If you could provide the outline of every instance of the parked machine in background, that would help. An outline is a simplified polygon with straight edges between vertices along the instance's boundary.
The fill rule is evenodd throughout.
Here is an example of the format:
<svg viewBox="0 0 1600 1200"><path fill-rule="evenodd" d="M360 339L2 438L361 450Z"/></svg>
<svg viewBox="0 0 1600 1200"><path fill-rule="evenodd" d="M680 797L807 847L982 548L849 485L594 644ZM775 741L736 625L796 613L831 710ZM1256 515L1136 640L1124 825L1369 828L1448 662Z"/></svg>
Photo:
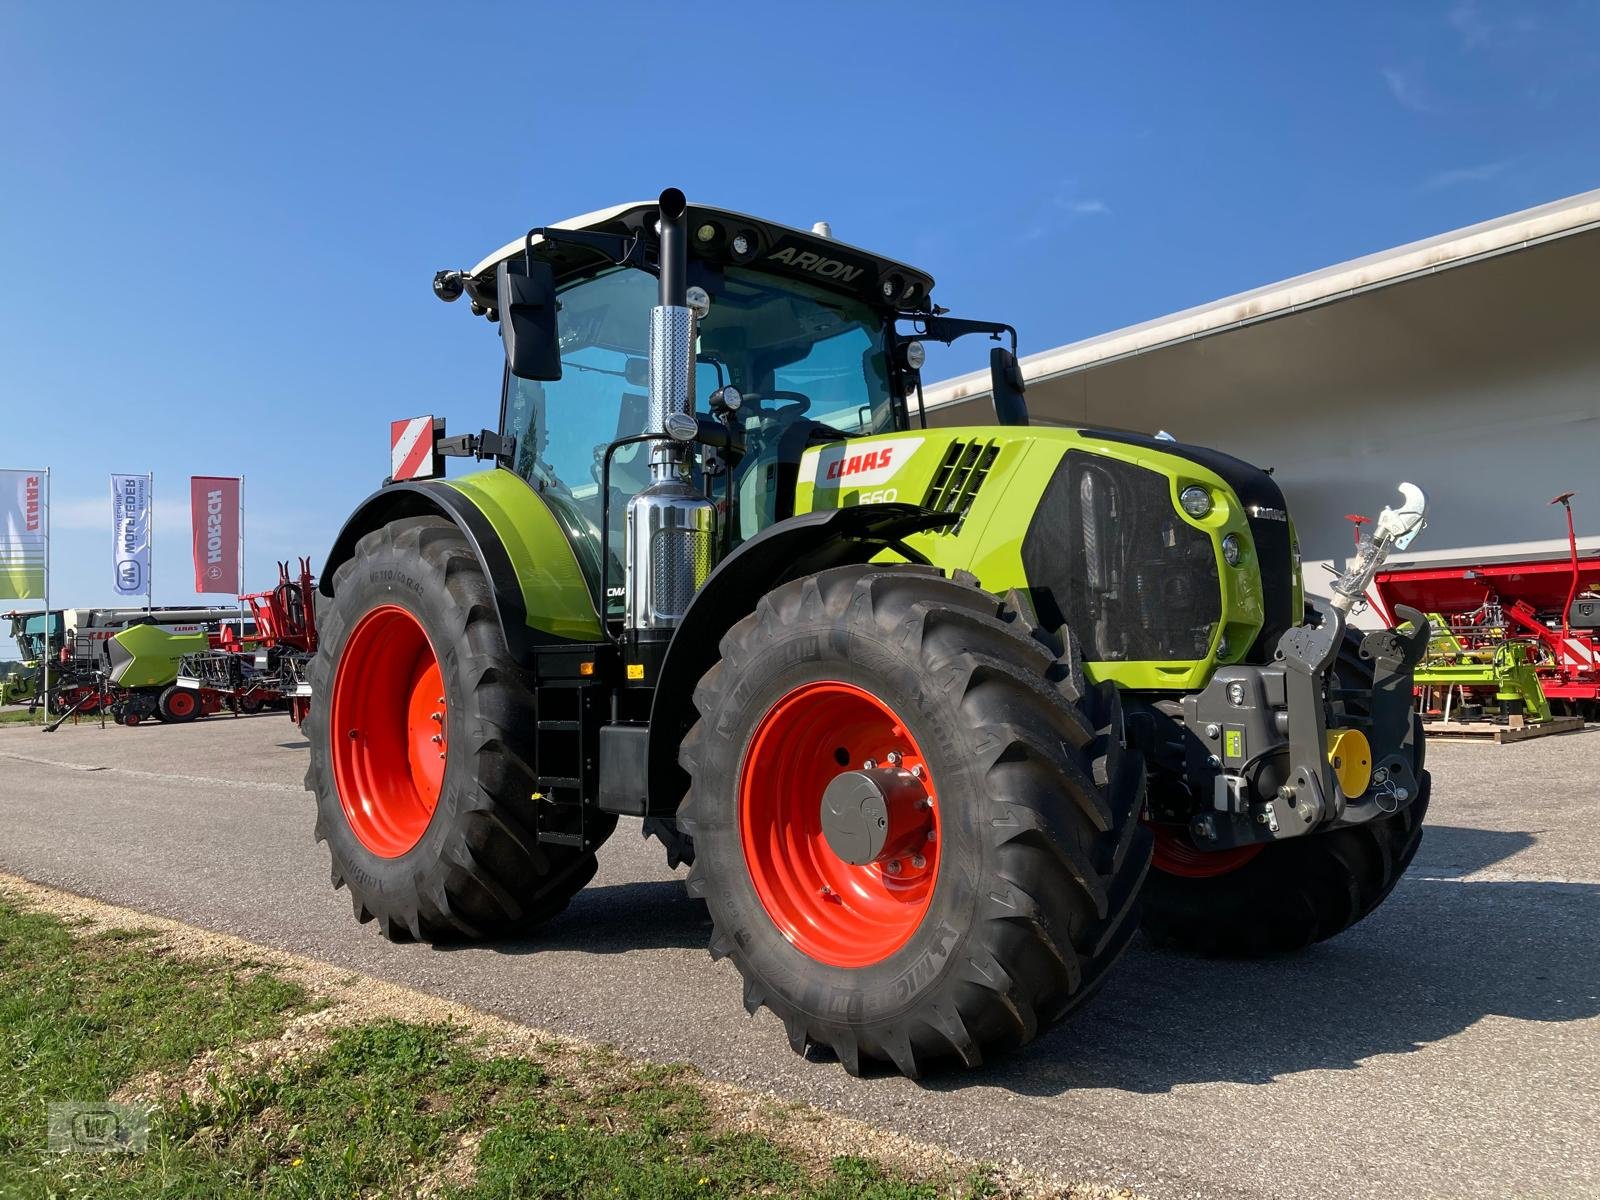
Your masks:
<svg viewBox="0 0 1600 1200"><path fill-rule="evenodd" d="M42 689L44 681L43 663L46 658L58 658L63 642L63 614L61 610L53 610L48 613L35 611L16 611L0 614L0 618L9 622L9 635L18 647L22 657L20 664L10 669L0 680L0 704L27 704L34 708L43 703Z"/></svg>
<svg viewBox="0 0 1600 1200"><path fill-rule="evenodd" d="M1447 688L1454 715L1461 715L1455 701L1465 699L1470 717L1481 710L1503 717L1521 713L1533 719L1552 714L1600 720L1600 553L1580 553L1571 503L1574 493L1566 492L1551 501L1565 510L1569 552L1563 556L1518 557L1493 561L1437 562L1386 568L1376 574L1371 592L1376 611L1387 621L1400 604L1432 613L1437 629L1434 648L1418 672L1417 684L1435 689L1435 697L1422 699L1442 717Z"/></svg>
<svg viewBox="0 0 1600 1200"><path fill-rule="evenodd" d="M198 607L78 608L61 610L62 636L51 671L48 711L60 715L93 713L103 708L114 711L118 718L167 717L160 700L175 683L182 656L222 642L227 625L237 628L241 620L238 608ZM187 719L190 698L178 697L175 708L168 706L172 719Z"/></svg>
<svg viewBox="0 0 1600 1200"><path fill-rule="evenodd" d="M240 596L252 613L252 632L244 638L226 638L221 645L186 655L181 664L177 685L193 692L207 711L257 712L265 708L288 708L297 724L304 719L310 692L304 672L316 649L315 582L308 558L299 558L297 577L292 579L288 562L278 563L279 581L272 590Z"/></svg>

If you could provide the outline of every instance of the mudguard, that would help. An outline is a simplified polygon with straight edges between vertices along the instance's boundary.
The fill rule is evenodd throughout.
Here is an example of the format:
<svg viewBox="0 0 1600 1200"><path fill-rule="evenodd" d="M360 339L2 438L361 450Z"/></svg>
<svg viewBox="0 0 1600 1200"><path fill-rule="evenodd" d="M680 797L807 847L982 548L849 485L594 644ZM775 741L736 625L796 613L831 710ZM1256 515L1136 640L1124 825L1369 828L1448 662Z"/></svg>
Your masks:
<svg viewBox="0 0 1600 1200"><path fill-rule="evenodd" d="M905 536L950 525L956 516L905 503L883 503L813 511L779 521L748 540L722 560L690 604L660 666L652 703L647 761L649 816L672 816L689 782L677 762L678 747L697 717L691 694L702 675L718 660L721 636L735 623L754 611L760 598L781 583L833 567L869 561L889 549L910 561L927 560L902 542Z"/></svg>
<svg viewBox="0 0 1600 1200"><path fill-rule="evenodd" d="M603 636L589 583L565 534L546 502L516 474L497 468L446 481L405 482L388 485L364 499L338 533L321 572L320 591L331 598L337 568L351 558L361 536L399 518L432 515L449 520L461 530L490 581L497 615L514 659L531 667L539 647L601 641Z"/></svg>

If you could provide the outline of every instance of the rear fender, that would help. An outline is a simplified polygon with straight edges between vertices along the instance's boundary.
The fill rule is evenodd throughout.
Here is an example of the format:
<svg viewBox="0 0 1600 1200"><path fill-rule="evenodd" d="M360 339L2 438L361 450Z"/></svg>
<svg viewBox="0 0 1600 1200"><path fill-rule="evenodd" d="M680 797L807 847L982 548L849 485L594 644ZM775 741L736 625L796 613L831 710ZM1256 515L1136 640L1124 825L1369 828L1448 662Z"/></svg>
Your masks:
<svg viewBox="0 0 1600 1200"><path fill-rule="evenodd" d="M696 684L718 659L721 638L734 624L754 611L760 598L779 584L837 566L870 561L888 549L912 561L927 561L901 541L912 534L949 525L955 517L910 504L884 503L809 512L777 522L744 543L722 561L692 601L662 661L652 701L648 754L648 801L639 815L672 816L688 786L688 778L677 763L678 748L696 718L692 697Z"/></svg>
<svg viewBox="0 0 1600 1200"><path fill-rule="evenodd" d="M532 667L538 648L603 640L590 589L571 545L545 501L517 475L495 469L447 481L406 482L388 485L363 500L337 535L321 573L320 592L332 598L337 569L352 557L360 537L395 520L418 516L437 516L452 522L461 531L490 582L497 614L512 656L521 664Z"/></svg>

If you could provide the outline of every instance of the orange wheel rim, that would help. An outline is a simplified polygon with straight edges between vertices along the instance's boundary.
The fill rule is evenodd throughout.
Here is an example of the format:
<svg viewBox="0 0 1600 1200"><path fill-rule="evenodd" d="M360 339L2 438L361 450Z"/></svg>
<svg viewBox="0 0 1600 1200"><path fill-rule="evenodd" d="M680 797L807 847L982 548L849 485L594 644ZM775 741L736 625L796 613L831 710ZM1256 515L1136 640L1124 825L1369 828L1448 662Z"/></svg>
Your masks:
<svg viewBox="0 0 1600 1200"><path fill-rule="evenodd" d="M1170 875L1193 879L1211 878L1231 873L1254 859L1266 846L1260 843L1212 851L1198 849L1187 831L1170 825L1156 823L1152 825L1154 837L1153 867Z"/></svg>
<svg viewBox="0 0 1600 1200"><path fill-rule="evenodd" d="M838 681L816 681L799 686L778 700L759 722L741 765L738 800L741 840L749 875L765 911L789 942L813 960L837 967L860 968L885 960L905 945L925 919L936 885L941 847L935 780L918 744L895 711L867 690ZM893 782L884 804L887 824L882 847L871 861L855 863L837 854L824 829L823 794L839 776L867 768Z"/></svg>
<svg viewBox="0 0 1600 1200"><path fill-rule="evenodd" d="M420 622L407 609L386 604L365 614L350 633L335 673L329 716L329 738L335 785L351 830L366 848L380 857L397 858L412 849L427 831L437 804L446 767L448 714L438 657Z"/></svg>

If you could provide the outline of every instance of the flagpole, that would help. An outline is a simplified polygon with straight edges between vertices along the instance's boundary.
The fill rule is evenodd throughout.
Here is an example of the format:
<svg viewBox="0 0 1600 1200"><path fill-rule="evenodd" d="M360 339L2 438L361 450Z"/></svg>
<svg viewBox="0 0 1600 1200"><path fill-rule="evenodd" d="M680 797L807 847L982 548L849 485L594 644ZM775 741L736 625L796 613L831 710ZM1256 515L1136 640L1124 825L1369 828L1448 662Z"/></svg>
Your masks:
<svg viewBox="0 0 1600 1200"><path fill-rule="evenodd" d="M242 472L239 478L238 566L236 576L236 595L239 613L239 636L242 644L245 633L245 620L244 615L245 603L242 597L245 572L245 539L244 534L245 520L244 516L245 510L243 501L244 493L245 476Z"/></svg>
<svg viewBox="0 0 1600 1200"><path fill-rule="evenodd" d="M45 556L43 644L42 655L42 696L45 712L45 722L49 720L50 673L50 662L52 655L50 589L51 524L53 501L51 493L51 469L48 465L45 472L46 492Z"/></svg>
<svg viewBox="0 0 1600 1200"><path fill-rule="evenodd" d="M148 511L146 572L147 580L147 613L153 613L153 555L155 524L154 517L153 472L147 472L147 501Z"/></svg>

